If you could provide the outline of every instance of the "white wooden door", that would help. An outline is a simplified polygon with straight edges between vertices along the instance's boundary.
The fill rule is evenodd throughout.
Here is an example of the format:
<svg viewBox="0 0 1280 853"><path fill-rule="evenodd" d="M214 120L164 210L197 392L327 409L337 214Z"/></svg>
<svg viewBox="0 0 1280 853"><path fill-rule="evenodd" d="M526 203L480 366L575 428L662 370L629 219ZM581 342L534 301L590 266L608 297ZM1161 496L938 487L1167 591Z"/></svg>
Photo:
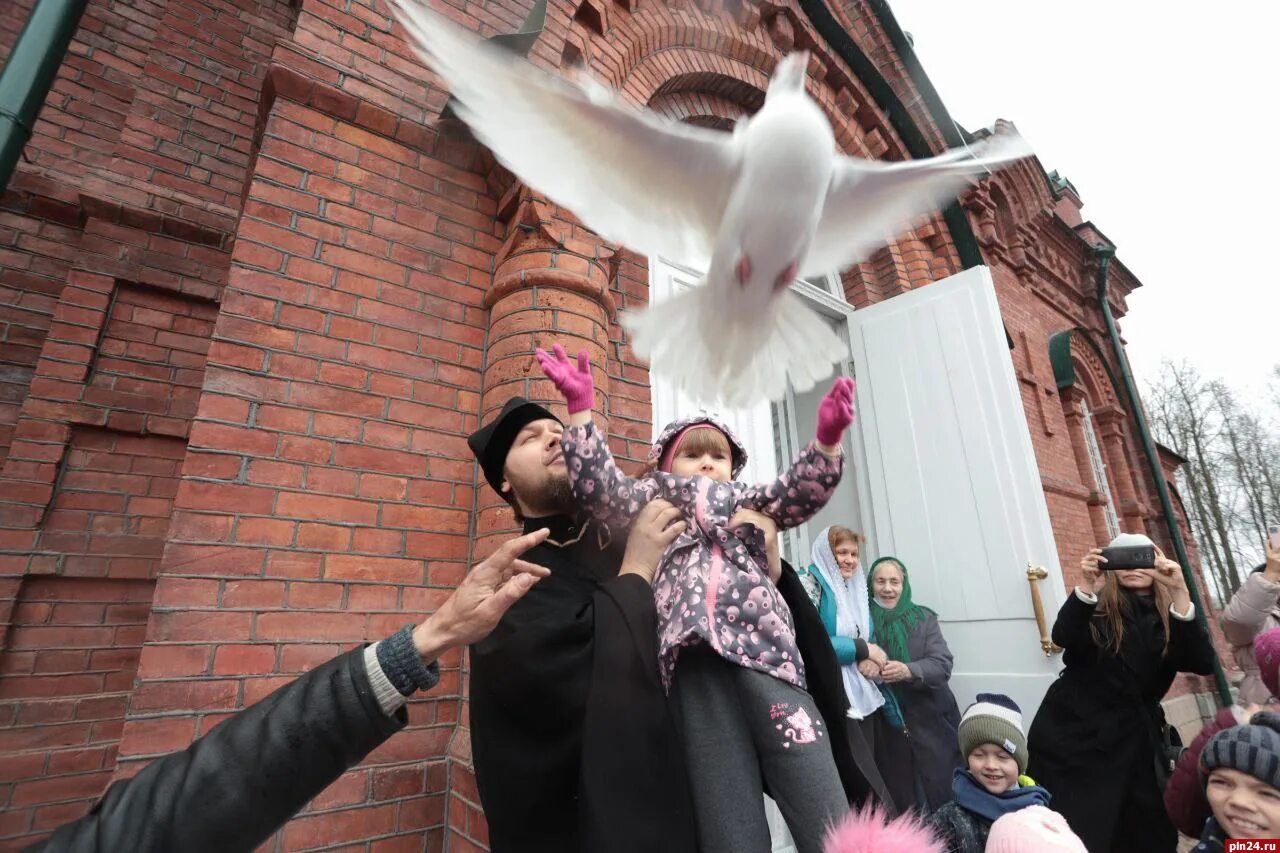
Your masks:
<svg viewBox="0 0 1280 853"><path fill-rule="evenodd" d="M1004 692L1020 703L1028 726L1061 661L1041 651L1027 579L1027 563L1046 567L1050 576L1039 582L1048 620L1053 620L1064 594L1046 503L989 271L978 267L858 311L818 289L796 285L815 307L848 331L853 356L842 372L854 372L858 381L858 417L845 442L850 461L841 488L818 517L783 539L788 558L797 566L807 564L811 537L828 524L841 523L865 533L864 563L885 555L899 556L910 570L915 600L936 610L956 661L951 686L962 708L979 692ZM824 382L811 391L724 417L740 434L754 461L743 477L751 483L768 478L813 437L816 406L827 386ZM654 434L671 419L691 413L692 405L654 378ZM656 262L650 264L653 299L660 299L697 279L693 273ZM792 850L779 814L770 807L775 852Z"/></svg>
<svg viewBox="0 0 1280 853"><path fill-rule="evenodd" d="M936 609L956 663L951 686L962 708L979 692L1006 692L1020 705L1028 725L1061 663L1042 652L1027 579L1028 564L1046 567L1050 576L1039 583L1050 623L1063 600L1064 589L1039 472L989 271L981 266L850 314L848 325L858 384L858 418L852 433L858 501L869 557L896 555L909 568L915 601Z"/></svg>
<svg viewBox="0 0 1280 853"><path fill-rule="evenodd" d="M763 402L753 408L741 411L708 411L697 406L673 387L651 373L651 392L654 438L671 421L703 412L713 415L735 432L747 451L748 462L739 478L744 482L753 483L771 480L780 472L778 451L781 435L775 428L775 408L768 402ZM657 303L687 288L696 286L698 273L655 258L650 258L650 299ZM796 853L796 849L780 811L772 800L766 796L766 815L770 829L772 853Z"/></svg>
<svg viewBox="0 0 1280 853"><path fill-rule="evenodd" d="M672 386L651 375L651 391L654 439L671 421L700 413L710 414L725 424L735 433L748 453L748 463L738 479L749 483L764 482L775 478L779 472L775 433L771 406L767 401L747 410L706 410L696 405ZM694 272L664 261L652 259L650 263L650 299L655 302L660 302L683 290L697 285L698 275Z"/></svg>

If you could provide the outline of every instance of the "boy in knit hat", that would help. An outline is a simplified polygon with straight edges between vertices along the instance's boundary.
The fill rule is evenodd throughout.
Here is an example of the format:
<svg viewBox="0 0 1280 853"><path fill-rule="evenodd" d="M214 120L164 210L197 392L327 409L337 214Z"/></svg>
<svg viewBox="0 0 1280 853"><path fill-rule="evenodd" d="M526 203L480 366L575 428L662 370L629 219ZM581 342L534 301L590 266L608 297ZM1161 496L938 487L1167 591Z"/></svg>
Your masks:
<svg viewBox="0 0 1280 853"><path fill-rule="evenodd" d="M1263 710L1278 711L1276 696L1280 686L1280 628L1273 628L1258 635L1255 639L1253 648L1254 658L1258 665L1260 680L1271 693L1271 701L1263 705L1253 704L1234 704L1221 710L1214 719L1207 722L1178 760L1164 791L1164 801L1167 814L1178 831L1192 838L1199 837L1211 812L1200 773L1200 757L1209 740L1221 731L1249 723L1254 715Z"/></svg>
<svg viewBox="0 0 1280 853"><path fill-rule="evenodd" d="M950 853L983 853L993 823L1002 816L1035 805L1048 806L1050 794L1024 775L1028 761L1026 741L1020 708L1007 695L983 693L964 711L958 729L960 751L968 767L956 768L953 780L953 799L929 816L928 825Z"/></svg>
<svg viewBox="0 0 1280 853"><path fill-rule="evenodd" d="M1250 723L1221 731L1207 743L1200 757L1200 772L1212 813L1205 826L1194 853L1223 853L1225 839L1274 839L1280 836L1280 714L1261 712L1254 715Z"/></svg>

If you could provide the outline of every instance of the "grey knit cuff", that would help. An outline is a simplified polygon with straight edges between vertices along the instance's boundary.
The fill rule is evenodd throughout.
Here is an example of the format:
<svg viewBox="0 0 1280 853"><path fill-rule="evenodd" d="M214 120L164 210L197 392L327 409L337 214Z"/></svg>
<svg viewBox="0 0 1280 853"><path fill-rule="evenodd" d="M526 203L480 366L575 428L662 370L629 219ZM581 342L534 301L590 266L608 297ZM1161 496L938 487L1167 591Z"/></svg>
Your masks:
<svg viewBox="0 0 1280 853"><path fill-rule="evenodd" d="M376 643L365 647L364 660L367 676L381 710L388 716L392 716L398 710L406 704L407 700L395 687L387 677L378 661L377 650L380 643Z"/></svg>
<svg viewBox="0 0 1280 853"><path fill-rule="evenodd" d="M409 624L393 635L377 644L377 659L382 670L400 694L407 697L420 690L427 690L435 686L440 678L437 663L424 664L417 650L412 637L413 625Z"/></svg>

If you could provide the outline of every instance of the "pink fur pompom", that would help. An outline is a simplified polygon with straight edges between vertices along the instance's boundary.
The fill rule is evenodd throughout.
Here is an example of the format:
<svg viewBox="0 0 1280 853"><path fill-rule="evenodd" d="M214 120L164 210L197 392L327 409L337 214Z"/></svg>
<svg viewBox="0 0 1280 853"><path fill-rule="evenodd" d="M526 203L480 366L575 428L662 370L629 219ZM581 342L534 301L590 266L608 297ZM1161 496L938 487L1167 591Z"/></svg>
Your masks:
<svg viewBox="0 0 1280 853"><path fill-rule="evenodd" d="M944 853L944 847L914 814L908 813L888 821L883 806L864 806L849 814L828 832L824 847L824 853Z"/></svg>

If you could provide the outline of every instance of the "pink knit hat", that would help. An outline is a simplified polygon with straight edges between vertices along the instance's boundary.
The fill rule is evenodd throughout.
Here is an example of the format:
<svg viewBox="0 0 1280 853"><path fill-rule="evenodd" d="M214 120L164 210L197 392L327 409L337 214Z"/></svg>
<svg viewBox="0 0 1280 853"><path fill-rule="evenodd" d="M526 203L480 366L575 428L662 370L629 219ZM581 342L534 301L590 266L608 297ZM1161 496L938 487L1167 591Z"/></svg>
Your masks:
<svg viewBox="0 0 1280 853"><path fill-rule="evenodd" d="M1253 646L1255 661L1259 667L1261 679L1273 697L1280 698L1280 628L1273 628L1260 634L1255 638Z"/></svg>
<svg viewBox="0 0 1280 853"><path fill-rule="evenodd" d="M945 847L917 816L910 812L890 819L881 806L864 806L858 810L850 812L828 831L823 846L824 853L944 853Z"/></svg>
<svg viewBox="0 0 1280 853"><path fill-rule="evenodd" d="M1001 817L992 824L985 849L986 853L1088 853L1083 843L1071 830L1066 821L1059 813L1038 805L1024 808Z"/></svg>

